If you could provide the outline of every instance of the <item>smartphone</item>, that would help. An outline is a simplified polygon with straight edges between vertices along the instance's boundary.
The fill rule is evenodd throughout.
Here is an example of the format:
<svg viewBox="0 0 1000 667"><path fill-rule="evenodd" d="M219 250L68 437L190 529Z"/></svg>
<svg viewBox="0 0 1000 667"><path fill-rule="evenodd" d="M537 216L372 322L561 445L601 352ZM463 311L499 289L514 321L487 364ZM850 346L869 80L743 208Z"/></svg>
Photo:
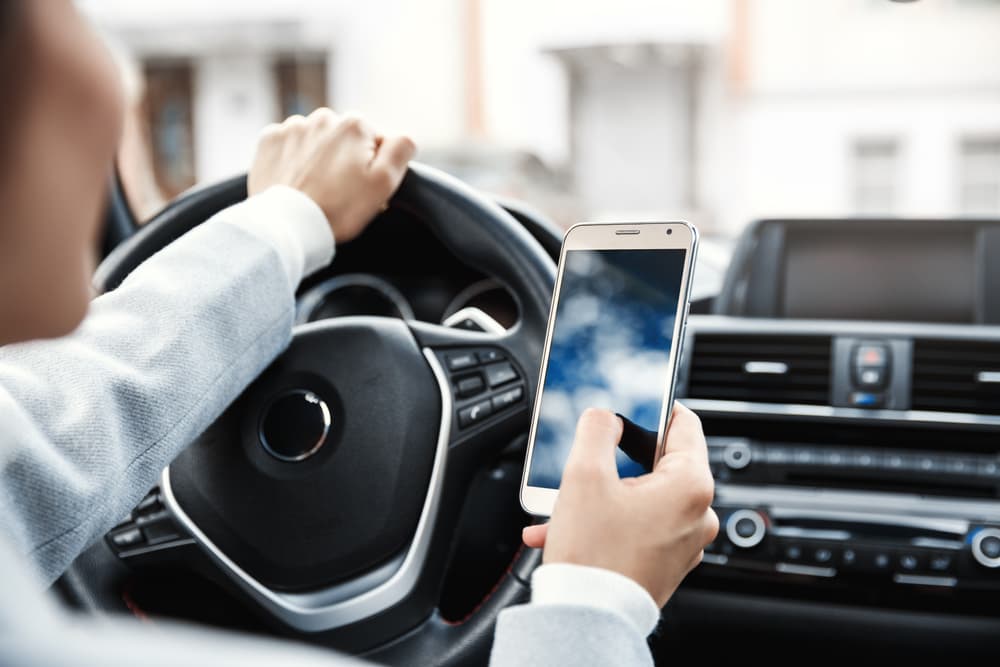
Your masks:
<svg viewBox="0 0 1000 667"><path fill-rule="evenodd" d="M603 224L583 223L573 226L565 236L559 262L559 269L551 306L520 491L521 506L531 515L550 516L555 503L565 463L572 446L577 420L587 407L603 407L621 415L632 447L620 446L615 456L620 477L637 476L649 471L659 458L672 411L674 387L689 306L689 296L698 242L697 228L685 222Z"/></svg>

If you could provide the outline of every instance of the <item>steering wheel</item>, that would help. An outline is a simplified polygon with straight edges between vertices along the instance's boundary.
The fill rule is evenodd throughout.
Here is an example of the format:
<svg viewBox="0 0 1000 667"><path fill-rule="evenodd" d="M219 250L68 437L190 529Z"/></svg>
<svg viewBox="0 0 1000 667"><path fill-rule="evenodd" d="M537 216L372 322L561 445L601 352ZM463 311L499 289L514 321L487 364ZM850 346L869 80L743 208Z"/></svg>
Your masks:
<svg viewBox="0 0 1000 667"><path fill-rule="evenodd" d="M536 550L522 549L491 595L462 623L444 621L437 607L461 506L474 474L526 427L535 389L555 271L554 263L535 239L503 209L448 174L414 163L389 206L419 219L456 257L506 285L519 305L520 321L504 333L479 333L415 321L378 317L342 317L296 326L290 346L199 439L183 452L161 476L160 496L187 549L177 548L176 559L190 558L192 540L199 560L282 633L393 664L453 665L486 659L497 614L506 606L527 600L529 576L541 556ZM244 177L194 192L175 203L113 252L100 267L94 281L100 291L112 290L142 261L216 212L247 197Z"/></svg>

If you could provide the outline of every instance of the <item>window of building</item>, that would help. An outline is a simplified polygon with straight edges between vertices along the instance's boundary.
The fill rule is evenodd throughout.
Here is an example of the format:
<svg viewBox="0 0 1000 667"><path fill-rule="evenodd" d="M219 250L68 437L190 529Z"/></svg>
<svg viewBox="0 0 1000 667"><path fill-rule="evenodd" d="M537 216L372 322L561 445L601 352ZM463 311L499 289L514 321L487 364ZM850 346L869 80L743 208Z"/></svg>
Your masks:
<svg viewBox="0 0 1000 667"><path fill-rule="evenodd" d="M961 212L967 214L1000 214L1000 136L989 137L967 138L960 143L960 162L959 173L960 183L959 202Z"/></svg>
<svg viewBox="0 0 1000 667"><path fill-rule="evenodd" d="M855 213L863 215L878 215L891 214L897 205L899 147L897 141L890 139L866 139L857 141L853 148L853 176L854 180L853 205Z"/></svg>
<svg viewBox="0 0 1000 667"><path fill-rule="evenodd" d="M325 56L321 55L306 56L296 55L279 57L275 63L275 78L278 89L278 106L282 119L295 114L306 115L316 108L329 104L327 92L327 65Z"/></svg>
<svg viewBox="0 0 1000 667"><path fill-rule="evenodd" d="M147 62L144 67L145 87L145 113L149 131L150 153L155 181L163 194L168 200L196 183L193 133L192 84L193 75L190 61L175 62Z"/></svg>

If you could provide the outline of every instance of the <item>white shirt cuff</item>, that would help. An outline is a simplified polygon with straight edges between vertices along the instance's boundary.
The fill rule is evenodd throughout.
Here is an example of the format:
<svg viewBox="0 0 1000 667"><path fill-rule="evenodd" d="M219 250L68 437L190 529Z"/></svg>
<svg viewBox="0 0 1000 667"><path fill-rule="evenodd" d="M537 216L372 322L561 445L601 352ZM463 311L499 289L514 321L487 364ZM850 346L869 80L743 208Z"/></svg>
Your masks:
<svg viewBox="0 0 1000 667"><path fill-rule="evenodd" d="M601 568L564 563L555 563L539 566L532 575L532 605L577 605L614 612L630 622L643 637L649 635L655 628L659 620L660 610L646 589L630 578L616 572Z"/></svg>
<svg viewBox="0 0 1000 667"><path fill-rule="evenodd" d="M335 242L332 231L324 213L314 201L302 192L287 186L275 185L218 214L219 221L240 227L274 248L278 253L294 290L303 278L329 264L334 256Z"/></svg>

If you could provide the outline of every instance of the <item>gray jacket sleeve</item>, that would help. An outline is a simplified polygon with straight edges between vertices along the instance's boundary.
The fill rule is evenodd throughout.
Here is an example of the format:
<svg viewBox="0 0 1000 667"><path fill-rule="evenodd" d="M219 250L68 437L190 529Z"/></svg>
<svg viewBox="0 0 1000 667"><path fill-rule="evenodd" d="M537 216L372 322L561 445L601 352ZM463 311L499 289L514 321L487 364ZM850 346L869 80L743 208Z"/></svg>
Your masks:
<svg viewBox="0 0 1000 667"><path fill-rule="evenodd" d="M645 637L621 615L605 609L574 605L544 604L513 607L502 612L496 628L491 663L495 667L554 667L567 666L580 667L616 665L623 667L642 667L654 665Z"/></svg>
<svg viewBox="0 0 1000 667"><path fill-rule="evenodd" d="M181 448L193 440L289 342L293 320L293 289L277 251L252 233L217 219L195 229L139 267L118 289L95 300L84 323L71 337L0 347L0 526L22 554L35 563L45 584L53 582L85 547L129 513Z"/></svg>

